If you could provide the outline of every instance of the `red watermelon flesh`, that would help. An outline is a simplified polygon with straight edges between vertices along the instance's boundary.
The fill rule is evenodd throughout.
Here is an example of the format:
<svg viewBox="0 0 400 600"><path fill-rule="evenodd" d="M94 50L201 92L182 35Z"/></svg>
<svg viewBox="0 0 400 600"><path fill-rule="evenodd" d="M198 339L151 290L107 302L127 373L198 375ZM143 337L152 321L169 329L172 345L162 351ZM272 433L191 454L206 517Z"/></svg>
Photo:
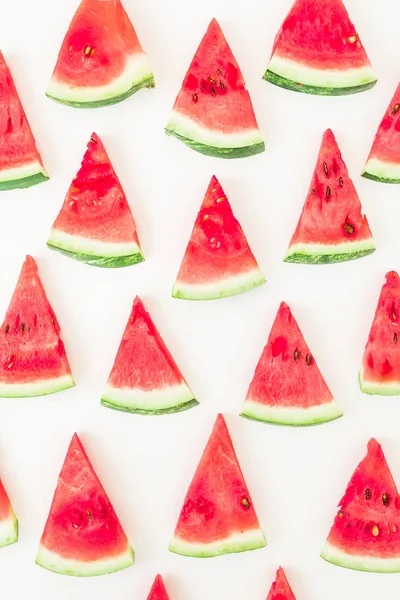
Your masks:
<svg viewBox="0 0 400 600"><path fill-rule="evenodd" d="M169 600L169 596L165 587L162 576L158 574L156 577L149 594L146 600Z"/></svg>
<svg viewBox="0 0 400 600"><path fill-rule="evenodd" d="M178 554L197 557L211 557L223 554L251 550L265 546L265 540L247 487L223 416L219 414L208 442L187 493L169 550Z"/></svg>
<svg viewBox="0 0 400 600"><path fill-rule="evenodd" d="M272 585L270 591L268 595L267 600L296 600L296 599L288 582L286 576L282 567L279 567L276 574L276 581Z"/></svg>
<svg viewBox="0 0 400 600"><path fill-rule="evenodd" d="M386 274L386 281L382 288L375 315L365 350L359 377L361 389L365 393L381 395L395 395L400 394L400 332L399 328L400 310L400 283L399 276L394 270Z"/></svg>
<svg viewBox="0 0 400 600"><path fill-rule="evenodd" d="M50 305L38 274L37 264L31 256L27 256L22 268L16 287L0 331L0 397L36 396L60 391L74 385L74 383L63 343L60 337L60 328L53 310Z"/></svg>
<svg viewBox="0 0 400 600"><path fill-rule="evenodd" d="M265 279L250 248L245 235L239 223L233 213L229 202L217 178L213 175L196 220L178 275L173 291L173 297L194 300L206 300L229 296L243 292L265 283Z"/></svg>
<svg viewBox="0 0 400 600"><path fill-rule="evenodd" d="M1 479L0 482L0 548L9 545L18 541L18 523L9 499Z"/></svg>
<svg viewBox="0 0 400 600"><path fill-rule="evenodd" d="M326 560L343 567L374 572L400 572L400 497L380 444L374 439L370 439L367 454L356 469L339 504L339 509L321 556Z"/></svg>
<svg viewBox="0 0 400 600"><path fill-rule="evenodd" d="M140 299L136 296L117 354L107 385L102 398L102 404L107 407L139 414L157 414L177 412L190 408L198 404L155 326L150 316Z"/></svg>
<svg viewBox="0 0 400 600"><path fill-rule="evenodd" d="M133 564L134 555L127 538L110 501L94 470L77 434L74 434L61 470L48 517L41 540L36 560L37 564L45 568L65 575L86 576L98 575L120 570Z"/></svg>
<svg viewBox="0 0 400 600"><path fill-rule="evenodd" d="M400 84L399 84L391 101L381 122L375 137L363 175L368 178L379 181L390 183L400 183Z"/></svg>
<svg viewBox="0 0 400 600"><path fill-rule="evenodd" d="M48 175L44 169L31 129L17 92L11 73L3 55L0 50L0 190L28 187L48 179Z"/></svg>
<svg viewBox="0 0 400 600"><path fill-rule="evenodd" d="M307 197L296 229L289 246L285 261L289 262L319 264L338 262L360 258L371 253L375 250L375 246L367 219L362 213L362 209L360 201L332 131L328 129L324 134L315 169Z"/></svg>
<svg viewBox="0 0 400 600"><path fill-rule="evenodd" d="M257 420L286 425L311 425L332 420L342 416L308 346L288 305L282 302L274 322L267 342L259 361L245 401L242 416Z"/></svg>
<svg viewBox="0 0 400 600"><path fill-rule="evenodd" d="M144 261L140 246L135 223L127 199L101 140L94 132L88 144L81 166L68 191L62 208L53 225L48 242L48 246L71 257L95 266L108 267L120 267Z"/></svg>

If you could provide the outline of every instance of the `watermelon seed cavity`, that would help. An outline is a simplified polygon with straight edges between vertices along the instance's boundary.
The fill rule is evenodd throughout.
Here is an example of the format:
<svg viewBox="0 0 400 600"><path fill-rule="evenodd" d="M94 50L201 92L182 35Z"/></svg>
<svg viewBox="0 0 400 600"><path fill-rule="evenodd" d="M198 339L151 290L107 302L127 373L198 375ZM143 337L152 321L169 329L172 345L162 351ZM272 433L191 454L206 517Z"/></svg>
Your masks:
<svg viewBox="0 0 400 600"><path fill-rule="evenodd" d="M389 499L387 494L385 492L382 496L382 500L384 505L387 506L388 506L389 502Z"/></svg>
<svg viewBox="0 0 400 600"><path fill-rule="evenodd" d="M306 357L306 362L309 367L311 365L313 361L313 356L312 358L311 354L307 354Z"/></svg>
<svg viewBox="0 0 400 600"><path fill-rule="evenodd" d="M375 537L377 537L379 534L379 529L377 525L374 525L371 530L372 535Z"/></svg>
<svg viewBox="0 0 400 600"><path fill-rule="evenodd" d="M339 179L339 186L342 187L343 187L344 184L343 179L341 176Z"/></svg>
<svg viewBox="0 0 400 600"><path fill-rule="evenodd" d="M326 191L326 196L328 199L331 195L331 190L330 186L327 186Z"/></svg>
<svg viewBox="0 0 400 600"><path fill-rule="evenodd" d="M9 332L10 326L8 323L5 329L5 333L7 334Z"/></svg>
<svg viewBox="0 0 400 600"><path fill-rule="evenodd" d="M323 166L326 176L329 177L329 169L326 162L323 162Z"/></svg>
<svg viewBox="0 0 400 600"><path fill-rule="evenodd" d="M346 222L344 225L344 230L345 228L346 233L350 235L354 233L354 226L349 223Z"/></svg>
<svg viewBox="0 0 400 600"><path fill-rule="evenodd" d="M395 115L400 109L400 104L396 104L393 109L392 114L393 115Z"/></svg>
<svg viewBox="0 0 400 600"><path fill-rule="evenodd" d="M244 508L249 509L251 505L248 499L249 498L243 497L241 501L242 504Z"/></svg>
<svg viewBox="0 0 400 600"><path fill-rule="evenodd" d="M394 332L393 340L395 344L396 343L398 342L398 336L397 332Z"/></svg>
<svg viewBox="0 0 400 600"><path fill-rule="evenodd" d="M369 488L368 487L365 491L365 497L368 501L371 497L371 492Z"/></svg>
<svg viewBox="0 0 400 600"><path fill-rule="evenodd" d="M300 358L300 353L298 349L296 347L296 350L294 352L294 358L295 362L298 362Z"/></svg>

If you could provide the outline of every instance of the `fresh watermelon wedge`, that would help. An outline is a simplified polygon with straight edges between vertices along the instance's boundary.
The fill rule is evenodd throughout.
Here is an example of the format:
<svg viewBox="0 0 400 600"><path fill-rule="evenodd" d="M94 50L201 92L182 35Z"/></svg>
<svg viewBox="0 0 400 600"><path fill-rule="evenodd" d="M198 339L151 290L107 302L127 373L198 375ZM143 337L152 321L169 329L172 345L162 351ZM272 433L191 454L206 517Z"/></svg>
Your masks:
<svg viewBox="0 0 400 600"><path fill-rule="evenodd" d="M367 219L362 213L362 209L360 201L343 159L332 131L328 129L324 134L320 150L309 191L295 232L291 240L285 260L287 262L317 264L332 263L351 260L363 257L375 251L375 245Z"/></svg>
<svg viewBox="0 0 400 600"><path fill-rule="evenodd" d="M363 173L364 177L384 183L400 183L400 83L381 122L373 143L372 148Z"/></svg>
<svg viewBox="0 0 400 600"><path fill-rule="evenodd" d="M18 541L18 522L5 489L0 479L0 548L1 548L14 543Z"/></svg>
<svg viewBox="0 0 400 600"><path fill-rule="evenodd" d="M399 327L400 311L400 280L397 272L393 271L386 274L386 282L382 288L375 315L365 350L361 368L359 374L360 387L362 392L374 395L400 395L400 331Z"/></svg>
<svg viewBox="0 0 400 600"><path fill-rule="evenodd" d="M146 600L169 600L169 596L166 589L161 575L158 574L156 577L149 594Z"/></svg>
<svg viewBox="0 0 400 600"><path fill-rule="evenodd" d="M187 493L184 502L169 550L178 554L195 557L204 558L262 548L266 543L247 487L223 416L219 414L208 442Z"/></svg>
<svg viewBox="0 0 400 600"><path fill-rule="evenodd" d="M132 310L121 341L114 364L101 400L104 406L118 410L140 414L162 414L183 411L196 406L198 402L187 384L140 299L136 297L133 304Z"/></svg>
<svg viewBox="0 0 400 600"><path fill-rule="evenodd" d="M74 434L62 468L36 558L36 563L42 567L60 574L75 576L97 576L117 571L133 565L134 559L133 551L111 503L86 454L78 435Z"/></svg>
<svg viewBox="0 0 400 600"><path fill-rule="evenodd" d="M75 385L68 362L63 342L60 337L60 327L47 298L38 273L37 265L31 256L27 256L22 268L16 287L0 331L0 397L22 397L46 395L66 389Z"/></svg>
<svg viewBox="0 0 400 600"><path fill-rule="evenodd" d="M296 0L283 23L275 39L272 54L264 79L283 88L305 93L323 95L341 95L364 91L374 86L377 80L356 29L350 19L342 0Z"/></svg>
<svg viewBox="0 0 400 600"><path fill-rule="evenodd" d="M0 191L18 188L26 188L47 180L49 177L45 170L28 121L17 92L11 73L3 55L0 50Z"/></svg>
<svg viewBox="0 0 400 600"><path fill-rule="evenodd" d="M82 0L72 20L61 47L56 65L46 95L50 98L64 104L79 108L93 108L114 104L123 100L142 88L154 88L154 79L147 56L143 50L130 20L120 0Z"/></svg>
<svg viewBox="0 0 400 600"><path fill-rule="evenodd" d="M94 266L103 267L122 267L142 262L144 258L140 246L135 223L127 199L105 149L99 137L93 133L88 144L80 169L71 184L58 217L54 223L48 242L48 246L70 257Z"/></svg>
<svg viewBox="0 0 400 600"><path fill-rule="evenodd" d="M256 420L283 425L301 426L318 424L336 419L342 416L308 346L288 305L282 302L272 327L267 344L264 348L248 391L241 416Z"/></svg>
<svg viewBox="0 0 400 600"><path fill-rule="evenodd" d="M380 444L374 439L370 439L367 454L357 467L347 487L345 494L339 504L339 509L321 556L327 561L339 566L357 570L375 572L400 572L400 497Z"/></svg>
<svg viewBox="0 0 400 600"><path fill-rule="evenodd" d="M281 566L276 573L276 581L272 585L270 591L268 595L267 600L296 600L292 590L287 580L286 576Z"/></svg>
<svg viewBox="0 0 400 600"><path fill-rule="evenodd" d="M165 130L168 135L173 135L195 150L207 155L226 158L240 158L263 152L265 147L256 119L250 97L238 64L217 21L213 18L195 54L174 105L172 114Z"/></svg>
<svg viewBox="0 0 400 600"><path fill-rule="evenodd" d="M176 298L181 298L189 300L208 300L235 295L252 289L265 283L265 279L260 270L241 227L233 213L229 201L217 179L213 175L194 225L194 227L180 269L172 294Z"/></svg>

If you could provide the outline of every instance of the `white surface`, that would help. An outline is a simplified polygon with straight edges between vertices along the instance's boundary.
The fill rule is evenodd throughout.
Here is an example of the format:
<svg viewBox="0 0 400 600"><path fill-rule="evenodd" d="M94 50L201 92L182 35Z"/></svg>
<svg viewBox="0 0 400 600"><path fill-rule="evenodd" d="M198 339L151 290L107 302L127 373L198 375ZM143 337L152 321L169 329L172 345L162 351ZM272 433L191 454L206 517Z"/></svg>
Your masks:
<svg viewBox="0 0 400 600"><path fill-rule="evenodd" d="M291 0L250 0L238 4L227 0L203 0L197 3L174 0L124 0L155 72L157 89L142 91L120 105L86 112L60 106L44 96L62 38L76 5L75 0L17 0L4 4L0 21L0 43L11 67L51 180L30 190L0 193L0 314L4 315L25 254L30 251L38 260L41 276L58 317L77 387L45 398L0 400L0 471L20 522L20 542L0 551L1 590L4 598L40 600L110 600L145 600L157 571L163 573L172 600L265 600L277 565L283 564L298 600L376 599L394 597L400 583L400 575L372 575L344 570L326 563L319 556L340 498L356 464L364 455L370 435L381 440L395 478L400 485L399 398L370 397L359 392L357 375L385 271L400 268L400 187L377 184L360 177L378 124L398 82L400 4L394 0L346 1L380 79L373 91L342 98L311 97L283 90L261 81L276 32ZM207 158L194 152L162 132L181 82L199 41L213 15L218 18L241 65L267 145L266 153L238 161ZM122 572L97 579L78 580L49 573L33 563L66 448L77 429L136 551L136 565ZM261 550L207 560L191 559L171 554L167 549L185 493L218 411L224 412L268 545ZM122 182L135 215L146 262L125 269L103 270L78 263L45 248L49 232L93 129L102 136ZM290 304L344 417L332 423L302 430L258 424L237 417L281 299ZM323 131L332 127L359 192L378 247L374 255L349 263L312 267L282 263L308 189ZM241 296L200 304L171 299L171 290L201 201L213 172L219 177L268 281L266 285ZM114 412L100 406L100 398L136 293L141 295L201 406L181 414L151 418Z"/></svg>

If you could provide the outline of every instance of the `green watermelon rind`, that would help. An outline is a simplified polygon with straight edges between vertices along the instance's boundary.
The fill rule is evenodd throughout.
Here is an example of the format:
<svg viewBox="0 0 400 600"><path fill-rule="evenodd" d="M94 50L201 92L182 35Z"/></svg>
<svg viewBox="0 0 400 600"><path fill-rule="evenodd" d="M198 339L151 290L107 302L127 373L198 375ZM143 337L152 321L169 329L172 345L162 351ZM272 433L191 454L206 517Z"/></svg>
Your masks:
<svg viewBox="0 0 400 600"><path fill-rule="evenodd" d="M371 254L376 250L375 242L372 237L361 241L343 243L334 245L330 245L307 243L298 243L290 246L283 262L293 263L312 264L325 264L343 262L362 258Z"/></svg>
<svg viewBox="0 0 400 600"><path fill-rule="evenodd" d="M321 557L326 561L334 565L349 569L367 572L384 573L395 573L400 572L400 556L393 558L388 558L374 557L367 553L365 556L348 553L334 546L327 541L321 553Z"/></svg>
<svg viewBox="0 0 400 600"><path fill-rule="evenodd" d="M36 564L47 570L63 575L79 577L88 577L104 575L120 571L133 565L135 556L132 548L128 545L127 550L117 556L106 558L96 561L82 561L63 557L49 550L40 544L36 558Z"/></svg>
<svg viewBox="0 0 400 600"><path fill-rule="evenodd" d="M253 400L246 400L240 416L253 420L272 424L299 427L317 425L335 420L343 416L343 414L334 401L307 408L295 407L269 406Z"/></svg>
<svg viewBox="0 0 400 600"><path fill-rule="evenodd" d="M48 180L49 177L40 162L34 161L23 166L0 170L0 191L5 191L15 189L22 189L34 186Z"/></svg>
<svg viewBox="0 0 400 600"><path fill-rule="evenodd" d="M160 390L152 390L148 392L144 390L135 390L124 388L116 388L108 384L101 399L101 404L105 407L124 412L143 415L156 415L171 414L188 410L198 405L199 403L185 382L183 384Z"/></svg>
<svg viewBox="0 0 400 600"><path fill-rule="evenodd" d="M266 546L266 542L265 537L261 529L255 529L249 531L233 534L230 537L208 543L194 542L188 542L176 536L174 536L169 545L169 551L173 553L185 556L197 558L211 558L225 554L238 553L262 548Z"/></svg>
<svg viewBox="0 0 400 600"><path fill-rule="evenodd" d="M59 377L48 379L40 379L31 382L5 383L0 381L0 398L19 398L43 396L62 391L75 386L75 383L72 375L63 375Z"/></svg>
<svg viewBox="0 0 400 600"><path fill-rule="evenodd" d="M388 383L382 383L370 381L366 381L363 374L363 369L361 368L358 375L360 388L361 392L369 395L392 396L400 395L400 381Z"/></svg>
<svg viewBox="0 0 400 600"><path fill-rule="evenodd" d="M18 521L14 514L12 510L11 510L8 518L0 521L0 548L2 548L15 543L18 541Z"/></svg>
<svg viewBox="0 0 400 600"><path fill-rule="evenodd" d="M198 301L202 301L219 299L237 295L254 289L266 283L266 279L259 269L254 269L253 271L213 282L204 284L195 284L195 285L177 280L173 288L172 297L179 299Z"/></svg>
<svg viewBox="0 0 400 600"><path fill-rule="evenodd" d="M392 184L400 184L400 164L392 163L374 158L369 158L366 164L362 176L371 180L383 183Z"/></svg>

